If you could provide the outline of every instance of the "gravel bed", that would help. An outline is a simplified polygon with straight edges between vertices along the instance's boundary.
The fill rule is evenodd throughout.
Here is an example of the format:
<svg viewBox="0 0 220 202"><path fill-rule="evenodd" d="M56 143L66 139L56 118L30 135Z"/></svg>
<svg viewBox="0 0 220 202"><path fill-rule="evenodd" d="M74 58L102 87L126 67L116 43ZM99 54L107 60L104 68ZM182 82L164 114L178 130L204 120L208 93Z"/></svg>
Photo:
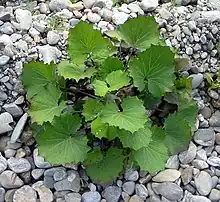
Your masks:
<svg viewBox="0 0 220 202"><path fill-rule="evenodd" d="M208 85L205 78L207 73L216 74L220 69L220 65L216 46L220 39L220 0L161 0L145 0L137 1L129 0L118 7L114 6L112 0L84 0L73 4L68 0L52 0L48 2L44 0L21 2L23 1L6 1L2 0L0 8L0 202L91 202L167 202L171 201L198 202L220 201L220 93L220 89L208 91ZM122 24L130 18L134 18L140 15L154 15L160 26L161 34L166 40L167 44L177 49L180 55L190 60L190 64L185 66L182 75L186 77L192 77L193 91L193 97L198 102L199 112L197 118L195 134L186 151L180 153L169 158L164 171L152 174L127 168L118 180L110 184L103 186L94 183L90 180L81 166L71 165L65 165L53 167L38 154L35 141L27 124L29 118L27 112L27 103L25 99L25 92L19 77L22 71L23 64L32 60L40 60L46 63L55 62L68 58L66 51L68 29L75 26L81 20L86 20L94 24L94 28L103 31L114 30L116 26Z"/></svg>

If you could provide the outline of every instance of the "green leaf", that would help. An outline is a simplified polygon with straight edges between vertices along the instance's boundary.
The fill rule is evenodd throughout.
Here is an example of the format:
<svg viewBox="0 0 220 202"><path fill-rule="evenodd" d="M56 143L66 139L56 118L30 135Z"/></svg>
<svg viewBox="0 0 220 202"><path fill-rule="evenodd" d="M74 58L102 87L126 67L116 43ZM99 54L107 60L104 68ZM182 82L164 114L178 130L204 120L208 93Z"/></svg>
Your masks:
<svg viewBox="0 0 220 202"><path fill-rule="evenodd" d="M191 128L183 118L183 117L177 114L171 114L165 121L165 128L166 136L165 143L171 154L177 153L178 152L185 148L189 143L192 137L191 134Z"/></svg>
<svg viewBox="0 0 220 202"><path fill-rule="evenodd" d="M73 163L78 164L76 163L83 162L86 158L88 150L89 152L89 148L87 145L87 137L77 134L77 130L81 127L81 120L79 116L75 115L68 114L64 114L59 117L55 117L53 124L50 124L45 127L45 132L41 135L36 137L38 145L40 155L44 157L48 161L53 164L60 164Z"/></svg>
<svg viewBox="0 0 220 202"><path fill-rule="evenodd" d="M117 90L125 86L129 85L130 81L130 79L126 74L126 73L121 70L116 70L107 75L106 80L106 84L104 81L96 80L93 83L94 88L95 90L95 94L99 96L105 96L106 93L109 92ZM108 83L108 87L107 85Z"/></svg>
<svg viewBox="0 0 220 202"><path fill-rule="evenodd" d="M100 32L96 30L93 29L93 25L82 21L81 22L77 24L74 28L69 30L68 46L67 50L72 60L73 61L77 64L83 64L86 59L90 55L100 58L107 58L112 52L113 47L111 43L108 39L103 38Z"/></svg>
<svg viewBox="0 0 220 202"><path fill-rule="evenodd" d="M118 128L111 126L110 127L107 123L103 123L99 117L93 121L91 125L91 132L97 137L101 139L101 138L105 138L109 140L113 140L114 139L118 136L119 132Z"/></svg>
<svg viewBox="0 0 220 202"><path fill-rule="evenodd" d="M45 64L38 62L33 61L24 65L23 74L22 72L21 78L25 88L27 91L27 98L29 99L43 90L45 86L49 84L49 83L53 83L55 80L55 68L54 64Z"/></svg>
<svg viewBox="0 0 220 202"><path fill-rule="evenodd" d="M156 172L160 170L164 169L166 161L167 161L168 157L168 152L166 147L163 142L164 135L164 130L160 128L155 128L151 131L153 132L152 135L153 140L149 143L147 147L143 147L137 151L133 151L132 155L133 155L134 160L137 162L141 169L149 172L152 173Z"/></svg>
<svg viewBox="0 0 220 202"><path fill-rule="evenodd" d="M45 125L39 125L35 123L32 123L30 126L32 133L33 137L35 137L42 134L43 133L45 129Z"/></svg>
<svg viewBox="0 0 220 202"><path fill-rule="evenodd" d="M175 82L175 87L178 89L183 89L184 88L188 89L192 89L192 78L187 78L181 77L183 78L180 78L176 80L175 80L174 84Z"/></svg>
<svg viewBox="0 0 220 202"><path fill-rule="evenodd" d="M114 71L118 70L122 70L124 69L123 64L118 58L112 57L108 57L101 65L99 72L100 76L105 79L107 75Z"/></svg>
<svg viewBox="0 0 220 202"><path fill-rule="evenodd" d="M161 40L160 39L159 27L154 18L155 17L148 17L142 16L137 18L131 19L127 21L123 24L118 27L116 32L113 36L117 38L119 39L117 40L122 40L130 46L134 48L140 49L142 51L147 49L153 44L155 45L160 44Z"/></svg>
<svg viewBox="0 0 220 202"><path fill-rule="evenodd" d="M123 163L124 157L122 153L122 150L115 148L110 148L103 157L104 158L99 158L99 162L98 160L96 163L89 165L86 169L87 174L90 176L93 181L100 183L107 183L112 181L117 177L118 177L120 173L123 169Z"/></svg>
<svg viewBox="0 0 220 202"><path fill-rule="evenodd" d="M96 71L96 69L91 67L90 68L86 68L84 64L79 65L72 63L67 62L69 61L62 61L62 62L58 64L58 70L59 74L65 78L66 79L74 79L78 82L80 79L89 78L93 76L93 75Z"/></svg>
<svg viewBox="0 0 220 202"><path fill-rule="evenodd" d="M103 107L103 104L98 100L92 99L88 99L90 100L86 100L85 104L83 106L83 111L82 113L85 118L86 121L90 121L95 119L99 114L101 111Z"/></svg>
<svg viewBox="0 0 220 202"><path fill-rule="evenodd" d="M160 46L151 46L151 48L139 54L136 58L131 61L129 65L130 67L131 76L132 76L134 81L134 85L141 91L142 91L147 87L149 92L154 96L157 97L161 97L166 92L170 92L173 85L174 79L174 55L170 50L168 47Z"/></svg>
<svg viewBox="0 0 220 202"><path fill-rule="evenodd" d="M124 130L120 130L118 134L119 134L119 138L121 141L124 147L133 148L131 149L138 150L142 148L143 147L147 147L151 140L151 135L152 133L150 129L149 129L147 125L144 129L140 129L132 134L132 133L129 132Z"/></svg>
<svg viewBox="0 0 220 202"><path fill-rule="evenodd" d="M148 121L147 117L145 113L145 109L143 105L143 102L136 97L126 97L121 104L123 111L119 111L118 106L114 103L110 102L105 105L102 111L100 116L101 120L105 123L107 123L111 126L115 126L121 128L119 129L124 129L129 131L133 133L133 132L137 131L142 128L144 128L144 124Z"/></svg>
<svg viewBox="0 0 220 202"><path fill-rule="evenodd" d="M31 100L31 104L32 103L30 108L29 113L32 119L32 122L35 122L39 124L43 124L45 122L52 122L54 116L60 116L60 115L62 111L65 107L65 105L64 101L59 102L62 92L56 87L51 84L49 84L39 93Z"/></svg>

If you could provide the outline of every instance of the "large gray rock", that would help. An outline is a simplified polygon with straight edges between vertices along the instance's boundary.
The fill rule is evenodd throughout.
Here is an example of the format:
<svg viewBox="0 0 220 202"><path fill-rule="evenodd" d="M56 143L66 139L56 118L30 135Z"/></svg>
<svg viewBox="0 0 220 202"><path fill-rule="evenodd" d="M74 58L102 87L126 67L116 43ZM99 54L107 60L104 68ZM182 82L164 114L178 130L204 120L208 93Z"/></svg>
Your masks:
<svg viewBox="0 0 220 202"><path fill-rule="evenodd" d="M14 117L16 118L21 116L23 114L23 110L18 106L14 103L9 103L11 104L5 104L4 103L3 108Z"/></svg>
<svg viewBox="0 0 220 202"><path fill-rule="evenodd" d="M8 165L10 169L16 173L20 173L27 172L31 170L31 165L27 159L23 158L16 158L13 157L9 158L7 162L8 162Z"/></svg>
<svg viewBox="0 0 220 202"><path fill-rule="evenodd" d="M152 180L156 182L173 182L179 178L181 174L181 172L177 170L173 169L167 169L165 170L160 172L155 176L154 176Z"/></svg>
<svg viewBox="0 0 220 202"><path fill-rule="evenodd" d="M137 195L144 200L146 200L146 199L149 195L147 188L142 184L136 184L135 191L136 195Z"/></svg>
<svg viewBox="0 0 220 202"><path fill-rule="evenodd" d="M103 193L103 197L107 200L106 201L110 202L114 202L118 201L122 192L120 187L116 186L110 186L106 188Z"/></svg>
<svg viewBox="0 0 220 202"><path fill-rule="evenodd" d="M195 178L194 181L195 179L195 184L196 188L201 195L206 196L209 194L212 188L212 179L210 175L206 172L205 171L201 171Z"/></svg>
<svg viewBox="0 0 220 202"><path fill-rule="evenodd" d="M187 151L184 151L179 154L179 159L182 164L187 164L191 162L196 156L196 154L197 148L195 144L191 141L190 143Z"/></svg>
<svg viewBox="0 0 220 202"><path fill-rule="evenodd" d="M152 11L156 9L158 7L159 3L159 1L157 0L142 0L140 4L141 9L146 12Z"/></svg>
<svg viewBox="0 0 220 202"><path fill-rule="evenodd" d="M213 129L214 128L209 127L211 128L203 129L198 129L195 133L193 138L196 143L201 145L204 146L213 146L215 142L215 133Z"/></svg>
<svg viewBox="0 0 220 202"><path fill-rule="evenodd" d="M9 125L9 124L13 122L13 118L10 113L6 112L5 112L1 114L0 115L0 134L2 134L10 131L14 129Z"/></svg>
<svg viewBox="0 0 220 202"><path fill-rule="evenodd" d="M73 170L69 170L68 172L67 170L67 176L68 174L67 178L64 179L55 183L54 186L54 187L56 190L57 191L62 191L69 190L75 192L79 192L80 188L81 188L80 183L80 177L78 173L79 172L77 172Z"/></svg>
<svg viewBox="0 0 220 202"><path fill-rule="evenodd" d="M28 117L28 115L26 112L19 120L16 126L13 131L13 132L11 136L11 143L15 143L18 139L23 131L25 125Z"/></svg>
<svg viewBox="0 0 220 202"><path fill-rule="evenodd" d="M37 192L41 202L52 202L53 200L53 194L50 189L49 189L46 187L45 186L43 183L43 181L39 181L35 183L32 186L33 189Z"/></svg>
<svg viewBox="0 0 220 202"><path fill-rule="evenodd" d="M32 188L28 185L24 185L24 186L15 191L14 195L13 196L13 202L37 202L37 195L33 188Z"/></svg>
<svg viewBox="0 0 220 202"><path fill-rule="evenodd" d="M215 127L220 127L220 112L218 109L211 117L209 121L210 126Z"/></svg>
<svg viewBox="0 0 220 202"><path fill-rule="evenodd" d="M210 22L215 22L220 20L220 11L214 10L210 11L204 11L200 12L202 18L203 18Z"/></svg>
<svg viewBox="0 0 220 202"><path fill-rule="evenodd" d="M32 15L30 11L21 9L20 8L15 10L15 15L16 19L19 24L20 29L23 30L29 30L32 24Z"/></svg>
<svg viewBox="0 0 220 202"><path fill-rule="evenodd" d="M166 182L162 183L152 183L152 187L154 191L158 194L162 195L163 196L167 199L172 201L176 201L182 199L183 195L183 191L181 187L174 183L170 182Z"/></svg>
<svg viewBox="0 0 220 202"><path fill-rule="evenodd" d="M185 191L185 195L183 199L183 202L211 202L208 198L204 196L194 195L193 195L187 191Z"/></svg>
<svg viewBox="0 0 220 202"><path fill-rule="evenodd" d="M112 18L112 22L116 25L124 24L128 19L129 18L129 14L123 13L125 12L120 12L116 10L114 10L113 13Z"/></svg>
<svg viewBox="0 0 220 202"><path fill-rule="evenodd" d="M8 189L21 187L24 183L23 182L17 175L17 174L12 171L7 170L5 171L2 173L1 172L0 178L0 182L3 187Z"/></svg>
<svg viewBox="0 0 220 202"><path fill-rule="evenodd" d="M101 198L101 195L96 191L92 192L94 191L90 191L88 192L84 192L86 193L82 194L82 202L100 202Z"/></svg>

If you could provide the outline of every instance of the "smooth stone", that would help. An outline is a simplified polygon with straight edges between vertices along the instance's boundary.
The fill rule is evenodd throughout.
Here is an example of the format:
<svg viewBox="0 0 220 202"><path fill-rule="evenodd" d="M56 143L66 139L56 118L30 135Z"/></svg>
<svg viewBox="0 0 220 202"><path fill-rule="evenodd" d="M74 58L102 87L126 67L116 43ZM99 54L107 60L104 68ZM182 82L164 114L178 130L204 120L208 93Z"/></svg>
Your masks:
<svg viewBox="0 0 220 202"><path fill-rule="evenodd" d="M186 202L211 202L208 198L204 196L194 195L193 195L187 191L186 190L185 195L183 201Z"/></svg>
<svg viewBox="0 0 220 202"><path fill-rule="evenodd" d="M124 178L128 181L137 181L138 180L139 176L138 172L135 170L130 169L126 169L125 172Z"/></svg>
<svg viewBox="0 0 220 202"><path fill-rule="evenodd" d="M16 173L21 173L26 172L31 170L31 165L27 159L23 158L18 158L10 157L7 162L8 162L8 165L10 169Z"/></svg>
<svg viewBox="0 0 220 202"><path fill-rule="evenodd" d="M33 152L33 157L35 165L39 168L44 168L42 169L49 168L51 167L51 164L50 163L45 161L44 158L38 155L38 149L35 149Z"/></svg>
<svg viewBox="0 0 220 202"><path fill-rule="evenodd" d="M1 187L0 188L0 202L5 202L5 189Z"/></svg>
<svg viewBox="0 0 220 202"><path fill-rule="evenodd" d="M120 188L116 186L108 186L103 192L103 196L106 200L106 201L110 202L114 202L118 201L122 192L121 188Z"/></svg>
<svg viewBox="0 0 220 202"><path fill-rule="evenodd" d="M203 79L204 79L202 74L200 73L196 74L192 74L187 78L192 78L192 89L195 89L196 88L202 83Z"/></svg>
<svg viewBox="0 0 220 202"><path fill-rule="evenodd" d="M5 92L1 91L0 92L0 101L6 101L8 98L8 96ZM1 83L1 79L0 81Z"/></svg>
<svg viewBox="0 0 220 202"><path fill-rule="evenodd" d="M2 134L10 131L14 129L9 125L9 124L13 122L13 118L10 113L6 112L5 112L1 114L0 115L0 134Z"/></svg>
<svg viewBox="0 0 220 202"><path fill-rule="evenodd" d="M165 167L169 169L178 169L179 167L179 162L178 155L172 155L174 156L170 156L166 163Z"/></svg>
<svg viewBox="0 0 220 202"><path fill-rule="evenodd" d="M218 21L220 20L220 11L214 10L210 11L204 11L200 12L202 18L203 18L209 21L209 22L213 22Z"/></svg>
<svg viewBox="0 0 220 202"><path fill-rule="evenodd" d="M196 159L192 161L192 165L196 168L199 168L197 169L202 170L208 168L209 166L205 161L197 159Z"/></svg>
<svg viewBox="0 0 220 202"><path fill-rule="evenodd" d="M179 159L182 164L186 164L190 163L194 158L195 160L197 148L195 144L191 141L189 145L188 150L180 153L179 155Z"/></svg>
<svg viewBox="0 0 220 202"><path fill-rule="evenodd" d="M203 149L201 149L197 151L196 158L197 159L205 161L207 161L207 155L205 150Z"/></svg>
<svg viewBox="0 0 220 202"><path fill-rule="evenodd" d="M88 191L90 192L86 192L82 194L82 202L100 202L101 198L101 195L96 191L92 192L94 191Z"/></svg>
<svg viewBox="0 0 220 202"><path fill-rule="evenodd" d="M129 200L129 202L144 202L144 200L138 196L137 195L133 195ZM153 200L152 202L154 202Z"/></svg>
<svg viewBox="0 0 220 202"><path fill-rule="evenodd" d="M71 6L72 4L70 0L51 0L49 4L49 7L51 11L62 11L60 10L65 9Z"/></svg>
<svg viewBox="0 0 220 202"><path fill-rule="evenodd" d="M31 171L31 174L34 179L37 180L40 178L42 177L40 176L43 176L45 169L35 169Z"/></svg>
<svg viewBox="0 0 220 202"><path fill-rule="evenodd" d="M80 194L78 193L68 193L67 195L66 193L64 197L66 202L82 202L81 198L82 198Z"/></svg>
<svg viewBox="0 0 220 202"><path fill-rule="evenodd" d="M33 188L32 188L28 185L24 185L24 186L15 191L14 195L13 196L13 202L37 202L37 195Z"/></svg>
<svg viewBox="0 0 220 202"><path fill-rule="evenodd" d="M214 202L215 202L220 200L220 191L217 189L212 189L210 195L209 194L209 199Z"/></svg>
<svg viewBox="0 0 220 202"><path fill-rule="evenodd" d="M48 44L53 45L55 45L59 42L60 38L59 34L57 34L57 33L53 31L49 31L47 34L47 40Z"/></svg>
<svg viewBox="0 0 220 202"><path fill-rule="evenodd" d="M2 173L1 172L0 179L1 185L5 188L9 189L21 187L24 183L23 182L17 175L17 174L12 171L7 170L5 171Z"/></svg>
<svg viewBox="0 0 220 202"><path fill-rule="evenodd" d="M54 185L56 182L52 176L44 176L44 184L47 188L54 189Z"/></svg>
<svg viewBox="0 0 220 202"><path fill-rule="evenodd" d="M124 13L122 12L116 11L114 12L113 13L112 18L112 22L116 25L124 24L128 19L129 18L129 14Z"/></svg>
<svg viewBox="0 0 220 202"><path fill-rule="evenodd" d="M220 167L220 158L219 157L211 156L207 159L207 163L212 166L216 167Z"/></svg>
<svg viewBox="0 0 220 202"><path fill-rule="evenodd" d="M147 200L146 199L149 195L149 193L146 187L142 184L136 184L135 191L136 195L137 195L143 199L143 200Z"/></svg>
<svg viewBox="0 0 220 202"><path fill-rule="evenodd" d="M129 182L125 182L122 187L123 191L130 195L132 195L134 193L135 187L135 183L131 181L127 181Z"/></svg>
<svg viewBox="0 0 220 202"><path fill-rule="evenodd" d="M211 117L212 113L211 109L210 108L205 106L201 111L200 109L200 112L203 116L206 120L207 119Z"/></svg>
<svg viewBox="0 0 220 202"><path fill-rule="evenodd" d="M198 129L195 133L193 138L196 143L203 146L213 146L215 142L215 133L213 129L214 128L208 128L206 129Z"/></svg>
<svg viewBox="0 0 220 202"><path fill-rule="evenodd" d="M209 121L210 126L215 127L220 127L220 112L218 109L211 117Z"/></svg>
<svg viewBox="0 0 220 202"><path fill-rule="evenodd" d="M176 201L182 199L183 195L183 189L181 187L174 183L170 182L165 182L161 183L152 183L152 187L154 191L158 194L162 195L163 196L167 199L172 201Z"/></svg>
<svg viewBox="0 0 220 202"><path fill-rule="evenodd" d="M9 62L10 58L9 56L3 55L1 56L0 57L0 66L4 66L5 65Z"/></svg>
<svg viewBox="0 0 220 202"><path fill-rule="evenodd" d="M186 185L191 182L193 175L193 168L190 166L186 168L181 171L181 177L183 185Z"/></svg>
<svg viewBox="0 0 220 202"><path fill-rule="evenodd" d="M3 108L14 117L16 118L21 116L22 114L23 116L23 110L14 103L9 103L11 104L5 104L4 103Z"/></svg>
<svg viewBox="0 0 220 202"><path fill-rule="evenodd" d="M195 175L194 181L195 179L195 184L196 188L201 195L206 196L209 194L212 188L212 179L210 175L206 172L205 171L201 171L196 177Z"/></svg>
<svg viewBox="0 0 220 202"><path fill-rule="evenodd" d="M90 11L87 15L88 20L92 23L96 23L100 21L101 20L101 16L96 13L91 12Z"/></svg>
<svg viewBox="0 0 220 202"><path fill-rule="evenodd" d="M0 174L7 169L7 160L3 157L1 153L0 154Z"/></svg>
<svg viewBox="0 0 220 202"><path fill-rule="evenodd" d="M68 172L67 170L67 176L68 174L67 178L64 179L55 183L54 186L54 187L56 190L57 191L63 191L68 190L76 192L80 192L79 191L81 187L80 182L80 177L78 173L79 172L77 172L73 170L69 170Z"/></svg>
<svg viewBox="0 0 220 202"><path fill-rule="evenodd" d="M60 169L56 171L55 171L53 175L53 177L55 181L59 181L65 179L67 176L66 170L64 169Z"/></svg>
<svg viewBox="0 0 220 202"><path fill-rule="evenodd" d="M19 120L16 126L13 131L13 132L11 136L11 143L15 143L18 139L23 131L25 125L28 117L28 115L26 112Z"/></svg>
<svg viewBox="0 0 220 202"><path fill-rule="evenodd" d="M41 202L52 202L53 200L53 194L51 190L46 187L45 186L43 183L43 181L39 181L35 183L32 186L33 189L37 192Z"/></svg>
<svg viewBox="0 0 220 202"><path fill-rule="evenodd" d="M21 30L29 30L32 24L32 15L30 11L21 9L20 8L15 10L15 16L18 23L19 21L19 26Z"/></svg>
<svg viewBox="0 0 220 202"><path fill-rule="evenodd" d="M155 176L151 179L155 182L173 182L179 178L181 174L181 172L177 170L173 169L167 169L165 170L160 172Z"/></svg>
<svg viewBox="0 0 220 202"><path fill-rule="evenodd" d="M157 0L142 0L140 4L141 9L145 12L153 11L154 10L158 7L159 3L159 1Z"/></svg>

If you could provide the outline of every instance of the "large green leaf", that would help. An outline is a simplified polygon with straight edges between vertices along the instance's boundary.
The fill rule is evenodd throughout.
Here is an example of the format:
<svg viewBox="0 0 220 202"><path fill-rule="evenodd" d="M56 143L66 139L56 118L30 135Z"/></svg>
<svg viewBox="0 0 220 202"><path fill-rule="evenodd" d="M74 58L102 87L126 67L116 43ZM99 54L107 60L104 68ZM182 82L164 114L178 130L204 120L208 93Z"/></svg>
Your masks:
<svg viewBox="0 0 220 202"><path fill-rule="evenodd" d="M107 123L103 123L99 117L93 121L91 125L91 132L97 137L101 139L101 138L105 138L109 140L112 140L117 137L119 133L119 129L113 126L109 126Z"/></svg>
<svg viewBox="0 0 220 202"><path fill-rule="evenodd" d="M191 134L191 128L183 118L183 117L177 114L172 114L166 119L165 124L165 128L166 136L165 143L168 148L170 153L173 154L178 152L184 149L189 143L192 137Z"/></svg>
<svg viewBox="0 0 220 202"><path fill-rule="evenodd" d="M67 50L73 62L82 65L89 55L93 56L96 58L107 58L112 52L113 47L111 43L108 39L103 38L100 32L96 30L93 29L93 25L82 21L81 22L77 24L74 28L69 30L68 46Z"/></svg>
<svg viewBox="0 0 220 202"><path fill-rule="evenodd" d="M161 97L166 92L172 91L171 87L173 86L174 78L174 55L168 47L162 46L151 46L151 48L139 54L136 58L131 61L129 65L130 67L131 76L133 77L134 81L134 85L141 91L142 91L146 88L148 88L148 90L153 96L157 97Z"/></svg>
<svg viewBox="0 0 220 202"><path fill-rule="evenodd" d="M87 174L90 176L93 181L100 183L107 183L112 181L117 177L118 177L120 173L123 169L123 163L124 157L122 153L122 150L115 148L110 148L103 157L104 158L100 158L100 154L99 156L96 152L96 155L99 157L95 163L88 165L88 167L86 169ZM91 155L93 155L92 158L93 160L94 158L93 152Z"/></svg>
<svg viewBox="0 0 220 202"><path fill-rule="evenodd" d="M142 128L144 128L144 125L147 121L148 120L146 115L144 105L143 107L143 102L136 97L126 97L121 104L123 111L119 111L118 107L115 103L111 102L108 102L104 107L101 113L100 117L103 122L107 123L111 126L118 126L119 128L127 130L133 133L133 132L137 131Z"/></svg>
<svg viewBox="0 0 220 202"><path fill-rule="evenodd" d="M100 67L99 74L101 77L102 78L104 78L105 79L107 75L114 71L119 70L123 70L124 66L123 68L123 64L118 58L114 57L108 57L101 65Z"/></svg>
<svg viewBox="0 0 220 202"><path fill-rule="evenodd" d="M157 172L158 171L164 169L166 161L167 161L168 157L168 152L166 146L165 146L163 141L165 135L163 130L159 128L155 128L151 131L153 132L152 135L153 140L149 143L147 147L143 147L137 151L133 151L133 153L132 154L134 159L138 164L142 170L145 170L151 173Z"/></svg>
<svg viewBox="0 0 220 202"><path fill-rule="evenodd" d="M142 51L148 49L151 45L152 44L156 45L161 43L159 29L158 22L157 24L154 18L155 17L148 17L142 16L137 18L131 19L127 21L123 24L119 26L115 32L114 36L119 40L123 40L128 46L142 50Z"/></svg>
<svg viewBox="0 0 220 202"><path fill-rule="evenodd" d="M69 63L68 61L62 61L62 62L58 64L58 70L59 74L65 78L66 79L74 79L78 82L80 79L89 78L93 76L93 75L96 71L96 69L91 67L90 68L86 68L84 64L82 64L78 65L73 63Z"/></svg>
<svg viewBox="0 0 220 202"><path fill-rule="evenodd" d="M82 113L85 118L86 121L94 120L99 114L101 111L103 107L103 104L98 100L94 99L91 99L87 100L83 106L83 111Z"/></svg>
<svg viewBox="0 0 220 202"><path fill-rule="evenodd" d="M79 116L75 115L68 114L64 114L59 117L55 117L54 122L46 126L44 133L36 138L38 145L40 155L44 157L48 161L53 164L59 164L74 163L76 164L85 160L88 150L89 152L89 148L87 145L87 139L85 136L77 134L77 130L81 127L81 120Z"/></svg>
<svg viewBox="0 0 220 202"><path fill-rule="evenodd" d="M29 99L43 90L46 85L55 81L55 68L54 64L45 64L38 62L33 61L24 65L23 72L21 76L22 81L26 90L27 90L27 98Z"/></svg>
<svg viewBox="0 0 220 202"><path fill-rule="evenodd" d="M121 141L124 147L133 148L131 149L137 150L141 149L143 147L147 147L151 140L151 135L152 133L149 127L147 126L146 125L144 129L140 129L132 134L128 131L122 130L120 130L118 134L119 138Z"/></svg>
<svg viewBox="0 0 220 202"><path fill-rule="evenodd" d="M31 100L31 106L30 108L29 113L32 119L32 122L35 122L39 124L43 124L45 122L52 122L54 116L60 116L60 115L62 111L65 107L65 105L64 101L59 102L62 92L56 87L51 84L48 84L47 86Z"/></svg>
<svg viewBox="0 0 220 202"><path fill-rule="evenodd" d="M121 88L130 84L130 79L127 75L126 73L121 70L116 70L107 75L106 79L105 80L106 82L98 80L95 80L93 83L94 88L95 90L95 94L99 96L105 96L106 93L109 92L117 90Z"/></svg>

